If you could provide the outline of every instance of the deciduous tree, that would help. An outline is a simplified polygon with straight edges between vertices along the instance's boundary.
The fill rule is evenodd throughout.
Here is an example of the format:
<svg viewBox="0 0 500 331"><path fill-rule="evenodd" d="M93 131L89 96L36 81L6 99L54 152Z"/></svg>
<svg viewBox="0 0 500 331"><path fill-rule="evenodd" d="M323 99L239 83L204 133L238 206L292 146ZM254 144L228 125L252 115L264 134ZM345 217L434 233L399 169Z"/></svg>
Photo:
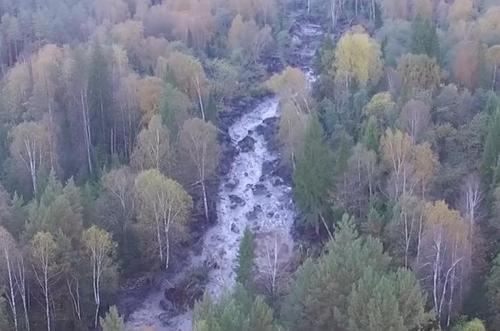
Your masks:
<svg viewBox="0 0 500 331"><path fill-rule="evenodd" d="M186 166L196 173L196 184L200 185L202 190L204 205L205 216L208 222L209 216L208 199L206 189L206 182L214 178L219 162L220 156L220 148L217 139L217 130L213 124L209 122L204 122L203 120L194 118L186 121L183 126L180 136L179 147L184 158Z"/></svg>
<svg viewBox="0 0 500 331"><path fill-rule="evenodd" d="M132 155L132 164L138 169L142 171L150 169L157 169L163 173L168 174L172 168L174 158L173 157L174 153L170 141L170 136L166 127L163 125L161 117L158 115L154 115L149 122L148 126L140 132L137 138L137 143L134 151Z"/></svg>
<svg viewBox="0 0 500 331"><path fill-rule="evenodd" d="M104 230L100 229L95 226L93 226L83 233L83 242L86 248L92 271L92 284L94 300L96 306L94 318L95 327L97 328L99 320L98 320L101 303L101 290L103 278L105 273L112 274L116 273L116 266L114 263L114 256L116 245L113 241L110 234Z"/></svg>
<svg viewBox="0 0 500 331"><path fill-rule="evenodd" d="M333 69L335 73L335 79L343 84L347 91L353 80L362 86L369 84L376 84L380 77L382 69L382 55L379 44L366 33L354 30L346 33L339 39L335 52L335 60L333 64Z"/></svg>
<svg viewBox="0 0 500 331"><path fill-rule="evenodd" d="M192 207L192 202L191 198L178 183L164 176L157 170L147 170L138 175L135 182L135 190L139 213L140 227L143 233L145 242L151 249L151 242L156 241L154 249L157 250L160 262L164 264L165 269L169 268L171 240L176 244L185 236L187 225Z"/></svg>

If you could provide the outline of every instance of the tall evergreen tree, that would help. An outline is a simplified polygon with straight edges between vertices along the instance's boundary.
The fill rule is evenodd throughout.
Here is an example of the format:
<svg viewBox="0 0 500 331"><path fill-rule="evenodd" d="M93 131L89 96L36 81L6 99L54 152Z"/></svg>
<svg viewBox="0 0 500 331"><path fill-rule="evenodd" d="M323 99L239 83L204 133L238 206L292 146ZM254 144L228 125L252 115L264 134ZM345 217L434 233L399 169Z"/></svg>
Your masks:
<svg viewBox="0 0 500 331"><path fill-rule="evenodd" d="M439 42L435 25L428 19L422 18L419 14L414 20L412 24L411 49L413 54L425 54L431 57L439 59L439 55L440 49Z"/></svg>
<svg viewBox="0 0 500 331"><path fill-rule="evenodd" d="M8 316L6 303L4 298L2 297L4 296L0 296L0 330L8 330L10 329L10 325Z"/></svg>
<svg viewBox="0 0 500 331"><path fill-rule="evenodd" d="M488 108L489 115L491 119L488 129L484 145L482 165L482 170L486 183L495 185L495 183L498 179L497 169L499 165L498 161L500 154L500 106L496 97L491 97Z"/></svg>
<svg viewBox="0 0 500 331"><path fill-rule="evenodd" d="M246 228L241 242L239 248L237 259L236 272L236 280L248 289L251 279L252 275L252 271L254 263L254 248L253 235L250 229Z"/></svg>
<svg viewBox="0 0 500 331"><path fill-rule="evenodd" d="M315 227L317 233L319 233L319 225L321 221L325 222L323 216L327 205L328 195L328 191L331 187L332 181L332 169L333 161L331 153L325 141L323 129L318 119L315 117L310 120L308 129L306 133L303 150L298 158L293 176L294 186L294 195L298 205L304 213L304 218L307 226L311 226Z"/></svg>
<svg viewBox="0 0 500 331"><path fill-rule="evenodd" d="M97 161L99 165L106 164L109 160L111 150L112 124L112 109L113 105L112 94L112 82L109 58L100 42L96 40L93 45L91 54L88 87L89 119L92 143L94 147L97 147Z"/></svg>
<svg viewBox="0 0 500 331"><path fill-rule="evenodd" d="M206 295L202 301L196 304L194 312L193 327L193 331L232 331L236 330L243 331L278 331L279 329L274 319L272 310L265 302L262 297L253 298L241 285L237 285L233 292L224 294L216 303L210 296Z"/></svg>

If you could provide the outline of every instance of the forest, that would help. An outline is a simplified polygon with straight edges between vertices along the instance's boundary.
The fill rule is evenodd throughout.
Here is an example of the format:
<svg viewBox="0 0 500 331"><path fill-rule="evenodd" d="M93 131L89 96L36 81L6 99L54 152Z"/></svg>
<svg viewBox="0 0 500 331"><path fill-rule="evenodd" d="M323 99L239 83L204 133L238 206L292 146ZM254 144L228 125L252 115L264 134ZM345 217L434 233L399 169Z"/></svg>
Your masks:
<svg viewBox="0 0 500 331"><path fill-rule="evenodd" d="M500 0L0 0L0 331L189 331L410 331L415 330L500 331L500 57ZM155 323L131 323L141 306L155 318ZM237 124L257 118L262 124L241 134ZM271 213L255 203L266 199L283 203ZM214 292L215 276L221 274L230 285ZM144 305L150 293L162 297L152 306ZM230 234L231 243L212 233L221 229ZM279 237L274 225L286 224ZM245 171L233 176L246 159ZM272 182L273 189L262 184L263 178ZM243 187L254 176L258 182ZM189 325L174 324L182 318Z"/></svg>

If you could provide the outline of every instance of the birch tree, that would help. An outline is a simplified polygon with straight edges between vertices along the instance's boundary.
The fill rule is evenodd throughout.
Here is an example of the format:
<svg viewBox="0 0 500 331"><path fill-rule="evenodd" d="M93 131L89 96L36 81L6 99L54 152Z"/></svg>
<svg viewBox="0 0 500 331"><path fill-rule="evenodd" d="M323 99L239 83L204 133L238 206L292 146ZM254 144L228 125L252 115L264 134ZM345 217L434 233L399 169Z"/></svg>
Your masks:
<svg viewBox="0 0 500 331"><path fill-rule="evenodd" d="M368 83L372 84L376 84L380 77L382 70L382 55L380 45L366 33L362 31L348 31L339 39L335 52L335 58L332 69L335 75L336 81L340 83L343 88L346 92L354 81L362 86L366 86Z"/></svg>
<svg viewBox="0 0 500 331"><path fill-rule="evenodd" d="M140 227L143 233L145 241L150 248L152 242L156 241L155 248L157 251L160 262L164 264L165 269L169 268L171 240L175 243L180 242L185 235L187 229L186 228L192 208L192 202L191 198L178 183L164 176L157 170L149 170L141 173L137 176L135 183L135 191L139 215Z"/></svg>
<svg viewBox="0 0 500 331"><path fill-rule="evenodd" d="M209 219L209 210L206 183L215 177L220 158L220 147L217 141L217 129L212 123L203 121L199 119L189 119L184 124L180 136L179 148L187 165L194 169L197 176L195 184L200 184L202 191L205 216L207 222Z"/></svg>
<svg viewBox="0 0 500 331"><path fill-rule="evenodd" d="M37 232L31 242L31 253L33 261L33 267L36 280L41 289L43 294L45 311L46 327L48 331L52 330L51 314L52 314L51 310L52 304L51 291L52 281L58 272L55 257L58 246L51 234L47 232Z"/></svg>
<svg viewBox="0 0 500 331"><path fill-rule="evenodd" d="M6 284L5 297L7 298L7 302L12 316L14 328L15 331L19 331L17 296L17 290L15 278L15 262L17 258L18 252L16 252L16 244L14 239L6 229L0 226L0 259L2 275L3 277L5 274Z"/></svg>
<svg viewBox="0 0 500 331"><path fill-rule="evenodd" d="M168 64L175 78L177 84L180 90L188 95L191 101L196 102L199 107L202 119L206 120L205 107L204 102L208 96L209 92L209 83L204 70L199 60L189 55L178 52L173 52L168 59Z"/></svg>
<svg viewBox="0 0 500 331"><path fill-rule="evenodd" d="M158 115L154 115L149 122L148 126L140 132L137 138L137 143L134 151L132 155L132 164L138 169L142 171L150 169L156 169L166 174L170 172L173 161L173 150L170 143L170 136L166 127L163 125L161 117Z"/></svg>
<svg viewBox="0 0 500 331"><path fill-rule="evenodd" d="M425 205L424 215L425 219L422 255L418 268L430 293L434 310L437 319L444 326L449 326L452 316L458 303L461 299L463 286L461 282L465 278L467 271L464 267L468 264L467 259L469 259L468 250L470 243L468 239L468 229L465 222L457 211L450 209L444 201L430 202Z"/></svg>
<svg viewBox="0 0 500 331"><path fill-rule="evenodd" d="M50 164L49 149L50 144L49 141L50 140L47 126L44 122L24 122L16 126L12 131L12 141L10 147L11 154L16 161L27 170L30 176L32 185L33 193L36 197L38 194L38 186L39 174L43 169L47 170Z"/></svg>
<svg viewBox="0 0 500 331"><path fill-rule="evenodd" d="M116 245L113 241L110 234L104 230L100 229L95 226L93 226L83 233L83 240L92 268L92 284L94 300L96 306L94 318L94 325L97 329L99 320L99 312L101 304L101 293L102 279L104 274L107 270L117 268L114 264L114 256Z"/></svg>

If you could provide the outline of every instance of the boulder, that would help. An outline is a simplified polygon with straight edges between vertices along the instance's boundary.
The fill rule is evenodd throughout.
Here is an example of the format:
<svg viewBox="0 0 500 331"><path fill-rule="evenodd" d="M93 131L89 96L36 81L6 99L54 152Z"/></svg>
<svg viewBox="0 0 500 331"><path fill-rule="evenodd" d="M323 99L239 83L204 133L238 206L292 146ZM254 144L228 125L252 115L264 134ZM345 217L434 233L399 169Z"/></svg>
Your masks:
<svg viewBox="0 0 500 331"><path fill-rule="evenodd" d="M239 234L240 232L240 231L234 222L233 224L232 222L231 227L231 231L234 233Z"/></svg>
<svg viewBox="0 0 500 331"><path fill-rule="evenodd" d="M234 190L239 183L239 180L237 179L229 179L225 185L224 185L227 189L232 190Z"/></svg>
<svg viewBox="0 0 500 331"><path fill-rule="evenodd" d="M245 205L245 200L240 197L236 195L232 194L233 195L229 195L229 197L231 204L231 208L234 209L239 206L241 206Z"/></svg>
<svg viewBox="0 0 500 331"><path fill-rule="evenodd" d="M264 184L260 183L259 183L255 185L252 190L254 195L257 196L265 195L268 194L268 190L266 186Z"/></svg>
<svg viewBox="0 0 500 331"><path fill-rule="evenodd" d="M253 151L255 146L255 139L250 136L247 136L244 138L239 142L238 143L238 147L239 147L241 152L245 153Z"/></svg>

